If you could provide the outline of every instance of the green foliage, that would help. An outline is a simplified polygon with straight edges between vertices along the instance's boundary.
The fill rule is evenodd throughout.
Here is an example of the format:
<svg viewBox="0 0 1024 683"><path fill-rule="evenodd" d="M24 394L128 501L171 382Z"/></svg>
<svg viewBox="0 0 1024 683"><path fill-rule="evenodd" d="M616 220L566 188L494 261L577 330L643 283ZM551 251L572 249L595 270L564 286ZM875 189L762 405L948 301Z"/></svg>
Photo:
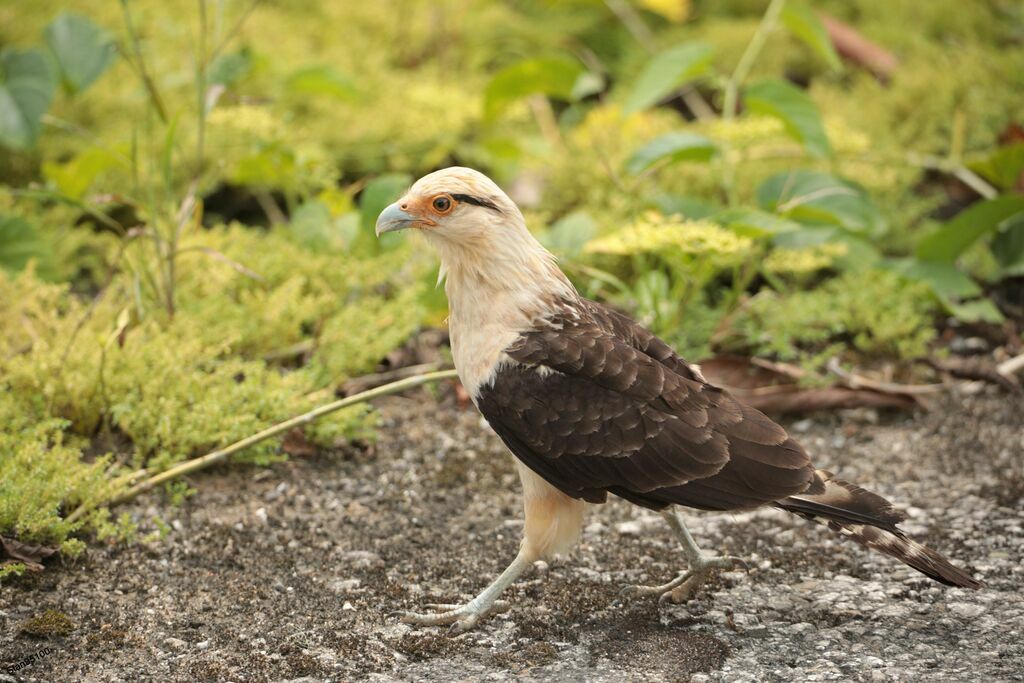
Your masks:
<svg viewBox="0 0 1024 683"><path fill-rule="evenodd" d="M865 354L885 357L912 358L924 356L936 334L931 322L935 313L934 301L925 285L908 281L890 272L869 269L849 273L827 282L816 290L794 292L785 297L767 291L756 297L738 313L735 328L742 342L733 342L737 349L757 354L772 355L785 360L806 360L816 356L823 364L822 349L835 350L832 344L841 343L839 348L850 347Z"/></svg>
<svg viewBox="0 0 1024 683"><path fill-rule="evenodd" d="M109 67L115 56L115 47L103 30L86 17L69 13L61 13L44 31L45 42L54 56L65 87L71 93L77 93L88 87Z"/></svg>
<svg viewBox="0 0 1024 683"><path fill-rule="evenodd" d="M512 102L532 94L542 94L569 101L593 93L595 82L587 78L589 74L578 61L565 57L553 57L526 60L510 66L497 73L484 90L484 112L486 117L494 117ZM602 83L597 80L596 85L599 90Z"/></svg>
<svg viewBox="0 0 1024 683"><path fill-rule="evenodd" d="M838 69L842 66L839 57L828 35L827 31L817 14L806 4L802 2L789 2L782 11L781 20L787 29L814 51L832 69Z"/></svg>
<svg viewBox="0 0 1024 683"><path fill-rule="evenodd" d="M788 134L801 143L810 155L816 157L824 157L830 154L830 145L816 105L803 91L785 81L770 79L750 85L745 92L745 104L751 112L774 117L782 121Z"/></svg>
<svg viewBox="0 0 1024 683"><path fill-rule="evenodd" d="M42 126L41 119L51 103L56 84L53 72L44 54L39 49L19 50L4 48L0 53L0 144L14 149L23 149L31 146L36 142Z"/></svg>
<svg viewBox="0 0 1024 683"><path fill-rule="evenodd" d="M714 142L701 135L684 132L676 132L663 135L653 140L636 151L629 159L626 166L629 173L636 174L640 173L659 163L671 163L688 160L699 161L707 161L718 152L717 147Z"/></svg>
<svg viewBox="0 0 1024 683"><path fill-rule="evenodd" d="M712 52L711 46L704 43L685 43L669 49L654 56L646 65L633 84L623 106L624 113L629 114L648 108L676 90L685 83L701 76L706 72L711 60Z"/></svg>

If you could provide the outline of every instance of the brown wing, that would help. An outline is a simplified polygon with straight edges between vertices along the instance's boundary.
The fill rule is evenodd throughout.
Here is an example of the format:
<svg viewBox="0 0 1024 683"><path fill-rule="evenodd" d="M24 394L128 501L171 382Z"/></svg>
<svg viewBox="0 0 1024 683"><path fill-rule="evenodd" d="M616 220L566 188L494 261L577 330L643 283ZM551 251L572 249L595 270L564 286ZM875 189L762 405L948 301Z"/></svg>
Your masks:
<svg viewBox="0 0 1024 683"><path fill-rule="evenodd" d="M630 320L587 301L521 336L506 352L517 363L500 368L491 384L482 389L476 402L484 416L517 457L557 488L572 496L595 502L603 501L607 491L654 509L673 503L720 510L750 507L805 491L815 478L807 455L782 428L757 411L740 404L726 392L708 384L663 342Z"/></svg>

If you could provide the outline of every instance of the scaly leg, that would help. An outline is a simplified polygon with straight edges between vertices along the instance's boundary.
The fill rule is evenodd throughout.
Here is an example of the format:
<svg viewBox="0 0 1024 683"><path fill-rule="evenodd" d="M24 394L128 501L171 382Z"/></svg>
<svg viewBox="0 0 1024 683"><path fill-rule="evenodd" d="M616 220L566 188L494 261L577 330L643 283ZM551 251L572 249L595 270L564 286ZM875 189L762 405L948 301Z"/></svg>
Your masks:
<svg viewBox="0 0 1024 683"><path fill-rule="evenodd" d="M683 522L682 517L675 508L670 508L661 513L678 538L689 563L689 568L674 579L662 585L650 586L629 585L621 591L621 595L638 596L659 595L659 602L670 601L677 604L690 600L715 569L730 567L738 563L746 565L742 558L728 556L722 557L714 557L703 554Z"/></svg>
<svg viewBox="0 0 1024 683"><path fill-rule="evenodd" d="M428 607L445 610L437 613L426 613L404 612L401 620L406 623L431 626L442 625L451 625L450 632L455 633L463 633L476 625L478 621L493 613L499 613L509 610L508 602L496 600L499 595L531 566L535 558L523 547L501 575L478 595L464 605L443 604L427 605Z"/></svg>

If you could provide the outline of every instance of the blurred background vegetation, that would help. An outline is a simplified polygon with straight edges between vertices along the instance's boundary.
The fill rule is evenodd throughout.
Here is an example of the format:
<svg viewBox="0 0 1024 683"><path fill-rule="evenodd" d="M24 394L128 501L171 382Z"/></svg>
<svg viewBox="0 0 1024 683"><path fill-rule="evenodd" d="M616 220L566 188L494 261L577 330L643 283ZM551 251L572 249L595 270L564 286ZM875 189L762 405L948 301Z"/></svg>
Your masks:
<svg viewBox="0 0 1024 683"><path fill-rule="evenodd" d="M812 384L833 357L854 364L884 364L889 377L915 377L917 359L939 355L959 340L980 339L986 348L1019 348L1024 305L1024 9L1014 0L819 0L566 0L385 0L369 3L251 0L170 0L159 2L38 0L0 5L0 535L79 551L79 529L107 539L132 537L133 519L114 520L102 503L138 477L249 434L329 398L347 378L374 371L383 357L425 327L443 325L445 306L432 257L402 234L378 243L372 232L377 213L421 174L452 164L475 166L505 186L582 292L629 311L694 360L722 352L797 362ZM304 438L316 447L372 437L374 420L368 409L351 409L307 428ZM282 457L279 440L249 450L243 459L260 464Z"/></svg>

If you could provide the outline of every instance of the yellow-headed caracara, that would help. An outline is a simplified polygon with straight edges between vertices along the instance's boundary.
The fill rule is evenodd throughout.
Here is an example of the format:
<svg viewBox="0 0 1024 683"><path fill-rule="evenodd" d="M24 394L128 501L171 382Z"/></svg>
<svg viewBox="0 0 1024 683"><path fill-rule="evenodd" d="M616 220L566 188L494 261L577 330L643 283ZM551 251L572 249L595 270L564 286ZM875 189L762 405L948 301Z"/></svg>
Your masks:
<svg viewBox="0 0 1024 683"><path fill-rule="evenodd" d="M771 505L819 522L869 548L889 555L943 584L977 589L981 584L938 553L909 539L895 525L904 518L885 499L815 468L805 450L776 423L705 380L697 367L684 361L664 342L629 318L581 296L557 266L554 257L531 235L518 208L493 181L473 169L452 167L419 179L405 196L379 214L377 234L409 228L417 229L438 250L449 304L451 344L457 373L478 409L516 458L525 500L525 532L519 552L506 571L466 605L442 605L440 613L403 615L408 623L450 626L462 632L496 609L507 607L496 598L538 559L570 550L580 534L585 503L604 503L609 493L662 514L682 545L689 569L664 585L628 587L633 595L655 595L678 602L687 600L713 570L733 564L738 558L709 556L701 552L673 506L680 505L703 510L728 511Z"/></svg>

